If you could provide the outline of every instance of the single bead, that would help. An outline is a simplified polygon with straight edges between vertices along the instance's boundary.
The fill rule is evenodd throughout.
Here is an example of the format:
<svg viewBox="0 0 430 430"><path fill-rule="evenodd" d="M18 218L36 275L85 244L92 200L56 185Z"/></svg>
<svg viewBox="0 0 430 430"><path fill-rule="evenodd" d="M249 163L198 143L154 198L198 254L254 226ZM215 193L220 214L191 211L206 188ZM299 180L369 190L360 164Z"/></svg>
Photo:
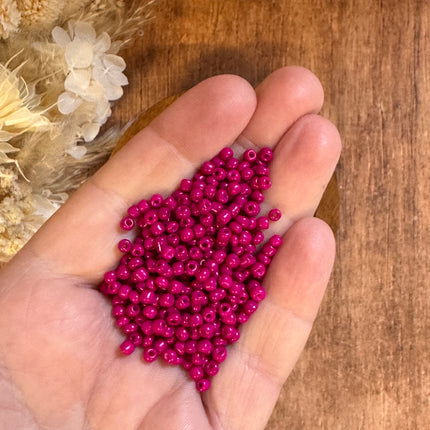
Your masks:
<svg viewBox="0 0 430 430"><path fill-rule="evenodd" d="M206 322L199 327L199 333L202 338L209 339L213 337L215 329L214 330L214 325L210 322ZM214 319L211 321L214 321L215 317L215 313L214 315ZM203 319L206 321L204 318Z"/></svg>
<svg viewBox="0 0 430 430"><path fill-rule="evenodd" d="M153 334L152 327L152 321L150 320L144 320L140 325L140 327L143 333L148 336Z"/></svg>
<svg viewBox="0 0 430 430"><path fill-rule="evenodd" d="M265 299L266 293L264 289L258 282L254 281L255 282L249 290L249 294L252 299L256 302L259 302Z"/></svg>
<svg viewBox="0 0 430 430"><path fill-rule="evenodd" d="M251 242L253 245L257 245L263 242L264 240L264 233L261 231L256 231L253 235Z"/></svg>
<svg viewBox="0 0 430 430"><path fill-rule="evenodd" d="M251 201L244 205L243 209L246 214L247 215L253 217L257 216L260 211L260 206L258 203ZM249 225L248 223L248 227L249 229Z"/></svg>
<svg viewBox="0 0 430 430"><path fill-rule="evenodd" d="M166 232L170 234L172 233L176 233L179 229L179 225L177 221L170 220L172 221L168 221L166 225Z"/></svg>
<svg viewBox="0 0 430 430"><path fill-rule="evenodd" d="M204 378L199 380L196 383L196 387L199 392L203 392L208 390L210 387L210 382L208 379Z"/></svg>
<svg viewBox="0 0 430 430"><path fill-rule="evenodd" d="M237 321L239 324L243 324L247 322L249 319L249 315L243 312L240 312L237 316Z"/></svg>
<svg viewBox="0 0 430 430"><path fill-rule="evenodd" d="M193 202L198 202L202 199L204 194L202 190L198 188L194 188L191 190L190 197Z"/></svg>
<svg viewBox="0 0 430 430"><path fill-rule="evenodd" d="M204 355L198 352L196 352L192 354L191 360L194 365L199 366L204 365L205 361L205 359Z"/></svg>
<svg viewBox="0 0 430 430"><path fill-rule="evenodd" d="M183 245L178 245L176 248L175 257L177 260L182 261L188 259L188 253L187 248Z"/></svg>
<svg viewBox="0 0 430 430"><path fill-rule="evenodd" d="M174 339L175 331L175 327L170 326L166 326L166 327L162 335L163 336L165 337L168 344L172 344L175 338Z"/></svg>
<svg viewBox="0 0 430 430"><path fill-rule="evenodd" d="M205 364L204 369L207 375L212 377L214 376L218 373L219 369L219 365L217 362L213 361L209 361Z"/></svg>
<svg viewBox="0 0 430 430"><path fill-rule="evenodd" d="M195 354L197 351L197 342L194 340L189 340L185 342L184 347L185 352L189 354Z"/></svg>
<svg viewBox="0 0 430 430"><path fill-rule="evenodd" d="M223 181L226 177L227 174L225 170L221 167L216 167L213 172L212 175L217 181Z"/></svg>
<svg viewBox="0 0 430 430"><path fill-rule="evenodd" d="M225 147L219 152L218 156L221 160L226 161L231 158L233 157L233 150L229 147Z"/></svg>
<svg viewBox="0 0 430 430"><path fill-rule="evenodd" d="M230 197L233 197L240 194L242 191L242 186L237 182L230 182L228 185L227 190Z"/></svg>
<svg viewBox="0 0 430 430"><path fill-rule="evenodd" d="M247 315L251 315L252 314L256 311L258 307L258 303L253 300L248 300L247 302L243 304L243 310Z"/></svg>
<svg viewBox="0 0 430 430"><path fill-rule="evenodd" d="M143 340L143 339L142 335L137 332L134 332L129 334L128 339L129 340L133 343L134 346L139 346L142 344Z"/></svg>
<svg viewBox="0 0 430 430"><path fill-rule="evenodd" d="M126 309L126 314L130 317L134 317L140 313L140 309L141 310L139 305L134 303L129 304Z"/></svg>
<svg viewBox="0 0 430 430"><path fill-rule="evenodd" d="M182 310L188 308L190 305L190 298L186 295L182 295L175 300L175 305L177 309Z"/></svg>
<svg viewBox="0 0 430 430"><path fill-rule="evenodd" d="M240 338L240 334L239 330L238 330L232 326L226 325L225 324L222 328L221 333L222 337L229 342L232 343L236 342Z"/></svg>
<svg viewBox="0 0 430 430"><path fill-rule="evenodd" d="M282 237L276 234L269 238L269 244L276 248L278 248L282 243Z"/></svg>
<svg viewBox="0 0 430 430"><path fill-rule="evenodd" d="M220 335L222 333L220 333L212 339L212 342L215 347L220 346L224 346L228 344L227 340L222 338Z"/></svg>
<svg viewBox="0 0 430 430"><path fill-rule="evenodd" d="M227 355L227 348L226 350L225 346L217 346L213 349L212 354L212 358L215 362L220 363L224 361L226 359Z"/></svg>
<svg viewBox="0 0 430 430"><path fill-rule="evenodd" d="M241 178L245 181L249 181L254 175L254 171L250 168L249 167L244 167L240 173Z"/></svg>
<svg viewBox="0 0 430 430"><path fill-rule="evenodd" d="M121 265L117 267L116 273L118 278L124 280L128 279L130 276L130 272L127 267L126 265Z"/></svg>
<svg viewBox="0 0 430 430"><path fill-rule="evenodd" d="M133 218L137 218L140 214L140 210L138 206L136 205L132 205L134 206L130 206L127 211L129 216Z"/></svg>
<svg viewBox="0 0 430 430"><path fill-rule="evenodd" d="M215 321L216 315L215 310L211 307L204 307L201 312L203 320L207 323L211 323L211 322ZM202 327L206 325L204 324L203 324ZM207 336L202 336L205 337Z"/></svg>
<svg viewBox="0 0 430 430"><path fill-rule="evenodd" d="M129 294L132 290L132 288L128 285L124 285L126 284L122 285L121 285L118 291L118 296L123 299L128 299Z"/></svg>
<svg viewBox="0 0 430 430"><path fill-rule="evenodd" d="M226 293L227 294L225 290L221 288L217 288L216 290L212 291L209 293L209 297L212 302L218 302L222 300L226 297Z"/></svg>
<svg viewBox="0 0 430 430"><path fill-rule="evenodd" d="M154 209L150 209L144 214L143 219L145 226L147 225L151 225L158 221L158 215L156 210Z"/></svg>
<svg viewBox="0 0 430 430"><path fill-rule="evenodd" d="M253 190L251 194L250 199L256 202L256 203L260 203L264 202L265 198L263 193L259 190Z"/></svg>
<svg viewBox="0 0 430 430"><path fill-rule="evenodd" d="M189 242L194 239L194 232L192 228L190 227L186 227L182 229L180 233L180 237L183 242Z"/></svg>
<svg viewBox="0 0 430 430"><path fill-rule="evenodd" d="M130 321L130 319L128 317L124 316L120 316L115 322L118 327L123 327L129 323Z"/></svg>
<svg viewBox="0 0 430 430"><path fill-rule="evenodd" d="M227 289L231 287L233 282L232 277L226 274L224 274L218 277L218 283L222 288Z"/></svg>
<svg viewBox="0 0 430 430"><path fill-rule="evenodd" d="M137 206L142 214L146 212L150 207L149 202L145 199L141 200L137 205Z"/></svg>
<svg viewBox="0 0 430 430"><path fill-rule="evenodd" d="M189 336L189 334L186 328L182 327L177 327L175 333L176 337L179 341L184 342L188 340Z"/></svg>
<svg viewBox="0 0 430 430"><path fill-rule="evenodd" d="M194 260L199 261L201 260L203 256L202 251L196 246L194 246L189 249L189 256Z"/></svg>
<svg viewBox="0 0 430 430"><path fill-rule="evenodd" d="M145 349L144 347L143 356L144 360L149 363L154 361L156 360L158 355L157 350L153 347L146 347Z"/></svg>
<svg viewBox="0 0 430 430"><path fill-rule="evenodd" d="M198 239L202 239L205 237L205 233L206 231L203 225L199 223L192 226L193 229L195 238Z"/></svg>
<svg viewBox="0 0 430 430"><path fill-rule="evenodd" d="M269 176L269 170L266 166L262 165L259 165L255 167L255 172L257 175L264 176Z"/></svg>
<svg viewBox="0 0 430 430"><path fill-rule="evenodd" d="M137 324L133 323L126 323L122 328L122 329L125 334L129 334L137 331L138 329L138 328Z"/></svg>
<svg viewBox="0 0 430 430"><path fill-rule="evenodd" d="M152 327L153 333L159 335L163 335L167 326L165 321L163 319L157 318L159 319L155 319L152 323Z"/></svg>
<svg viewBox="0 0 430 430"><path fill-rule="evenodd" d="M134 271L133 272L131 276L131 280L135 283L144 281L149 278L149 273L145 267L140 267Z"/></svg>
<svg viewBox="0 0 430 430"><path fill-rule="evenodd" d="M157 351L158 355L160 355L166 350L168 346L167 342L163 339L158 339L153 342L153 346Z"/></svg>
<svg viewBox="0 0 430 430"><path fill-rule="evenodd" d="M166 320L168 324L172 326L176 326L180 324L181 322L181 316L180 312L176 309L174 308L170 308L172 309L169 309Z"/></svg>
<svg viewBox="0 0 430 430"><path fill-rule="evenodd" d="M245 151L243 155L243 160L244 160L250 163L256 160L257 158L257 153L253 149L249 149Z"/></svg>
<svg viewBox="0 0 430 430"><path fill-rule="evenodd" d="M161 195L159 194L154 194L150 199L149 204L150 202L150 206L154 208L158 208L162 205L163 201L163 199Z"/></svg>
<svg viewBox="0 0 430 430"><path fill-rule="evenodd" d="M107 285L107 294L114 295L115 295L118 293L120 286L121 288L121 283L117 281Z"/></svg>
<svg viewBox="0 0 430 430"><path fill-rule="evenodd" d="M142 266L143 265L143 261L142 259L138 257L135 257L130 259L127 265L129 269L133 271Z"/></svg>
<svg viewBox="0 0 430 430"><path fill-rule="evenodd" d="M204 372L202 367L200 366L193 366L189 371L190 376L194 381L198 381L202 379L204 375Z"/></svg>
<svg viewBox="0 0 430 430"><path fill-rule="evenodd" d="M143 308L142 313L145 317L149 319L153 319L157 316L157 312L158 312L156 307L152 305L147 305Z"/></svg>
<svg viewBox="0 0 430 430"><path fill-rule="evenodd" d="M214 277L210 277L210 278L203 282L203 289L210 292L216 290L217 286L217 282L215 278Z"/></svg>
<svg viewBox="0 0 430 430"><path fill-rule="evenodd" d="M135 222L133 218L129 216L125 216L127 217L122 218L120 222L120 226L122 230L127 231L129 231L133 229L135 225Z"/></svg>
<svg viewBox="0 0 430 430"><path fill-rule="evenodd" d="M166 293L161 295L158 302L161 307L169 308L173 306L175 302L175 299L172 293Z"/></svg>
<svg viewBox="0 0 430 430"><path fill-rule="evenodd" d="M150 228L151 232L154 236L158 236L165 232L165 228L164 224L160 221L156 221L158 222L153 223Z"/></svg>
<svg viewBox="0 0 430 430"><path fill-rule="evenodd" d="M270 178L267 176L262 176L258 178L258 188L262 190L266 190L270 188L272 184Z"/></svg>
<svg viewBox="0 0 430 430"><path fill-rule="evenodd" d="M222 209L217 215L216 219L218 224L221 226L223 226L229 223L232 217L232 215L230 211L226 209Z"/></svg>
<svg viewBox="0 0 430 430"><path fill-rule="evenodd" d="M111 313L113 317L117 318L121 316L125 315L126 309L123 305L119 304L113 305Z"/></svg>
<svg viewBox="0 0 430 430"><path fill-rule="evenodd" d="M197 351L201 353L201 354L208 355L213 351L214 347L212 343L207 339L202 339L204 340L199 340L197 343Z"/></svg>
<svg viewBox="0 0 430 430"><path fill-rule="evenodd" d="M206 176L209 175L211 175L214 169L215 169L215 165L211 162L209 161L205 161L200 168L201 173Z"/></svg>
<svg viewBox="0 0 430 430"><path fill-rule="evenodd" d="M257 227L257 221L255 217L253 217L249 219L249 223L248 228L249 231L254 231Z"/></svg>
<svg viewBox="0 0 430 430"><path fill-rule="evenodd" d="M176 362L178 358L176 351L170 348L167 348L163 353L163 358L166 363L172 365L176 364Z"/></svg>
<svg viewBox="0 0 430 430"><path fill-rule="evenodd" d="M188 206L184 205L179 205L175 210L175 214L178 219L182 219L189 218L191 214L190 208Z"/></svg>
<svg viewBox="0 0 430 430"><path fill-rule="evenodd" d="M109 284L112 283L117 280L117 275L115 271L113 270L111 271L109 271L104 274L104 278L105 282Z"/></svg>
<svg viewBox="0 0 430 430"><path fill-rule="evenodd" d="M179 188L181 191L188 192L191 190L192 186L192 180L188 179L182 179L181 183L180 184Z"/></svg>
<svg viewBox="0 0 430 430"><path fill-rule="evenodd" d="M127 253L129 252L131 248L131 244L130 240L126 239L122 239L118 244L118 249L123 253Z"/></svg>
<svg viewBox="0 0 430 430"><path fill-rule="evenodd" d="M210 278L211 272L208 268L204 267L200 267L202 268L198 269L195 275L195 276L198 281L203 282L208 279Z"/></svg>
<svg viewBox="0 0 430 430"><path fill-rule="evenodd" d="M201 224L206 228L206 233L208 227L213 225L214 218L213 214L209 213L202 215L199 219Z"/></svg>
<svg viewBox="0 0 430 430"><path fill-rule="evenodd" d="M191 303L195 305L203 305L207 303L207 298L205 294L200 290L196 290L192 292L191 297Z"/></svg>
<svg viewBox="0 0 430 430"><path fill-rule="evenodd" d="M226 204L229 200L229 195L227 190L222 189L218 189L218 190L215 197L217 202L224 204Z"/></svg>
<svg viewBox="0 0 430 430"><path fill-rule="evenodd" d="M184 343L179 341L178 341L174 343L173 348L178 355L179 356L183 356L185 353L184 347Z"/></svg>
<svg viewBox="0 0 430 430"><path fill-rule="evenodd" d="M237 169L239 162L237 158L233 157L231 157L226 161L225 166L226 170L233 170Z"/></svg>
<svg viewBox="0 0 430 430"><path fill-rule="evenodd" d="M273 152L270 148L266 147L265 147L261 149L258 154L258 158L263 162L266 163L270 162L273 158Z"/></svg>
<svg viewBox="0 0 430 430"><path fill-rule="evenodd" d="M276 248L269 243L271 242L264 244L261 250L263 254L271 258L272 257L276 254Z"/></svg>
<svg viewBox="0 0 430 430"><path fill-rule="evenodd" d="M134 352L135 348L135 345L131 341L127 339L121 343L120 348L121 352L126 355L129 355Z"/></svg>
<svg viewBox="0 0 430 430"><path fill-rule="evenodd" d="M203 319L201 314L197 313L192 315L191 314L190 321L190 327L195 328L193 327L201 326L199 325L203 324Z"/></svg>
<svg viewBox="0 0 430 430"><path fill-rule="evenodd" d="M196 272L198 270L199 266L198 262L194 260L187 260L184 266L185 270L185 273L190 276L193 276Z"/></svg>

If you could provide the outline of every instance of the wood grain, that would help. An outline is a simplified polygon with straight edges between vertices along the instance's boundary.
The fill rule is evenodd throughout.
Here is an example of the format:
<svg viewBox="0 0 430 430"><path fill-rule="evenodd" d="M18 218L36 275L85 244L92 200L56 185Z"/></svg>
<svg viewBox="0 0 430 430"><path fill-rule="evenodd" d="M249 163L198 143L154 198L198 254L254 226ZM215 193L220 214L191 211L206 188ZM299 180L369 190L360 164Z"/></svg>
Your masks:
<svg viewBox="0 0 430 430"><path fill-rule="evenodd" d="M145 34L125 54L130 85L115 108L113 120L123 124L159 100L183 91L206 77L220 73L237 73L256 85L272 70L288 64L298 64L310 68L320 78L327 94L322 114L337 125L343 138L344 150L337 172L340 192L340 212L337 261L328 291L304 354L284 387L267 429L430 429L430 350L428 337L430 332L429 258L430 228L429 221L430 199L429 173L430 155L430 2L417 0L345 0L333 1L311 0L201 0L159 0L154 11L156 17L146 28Z"/></svg>

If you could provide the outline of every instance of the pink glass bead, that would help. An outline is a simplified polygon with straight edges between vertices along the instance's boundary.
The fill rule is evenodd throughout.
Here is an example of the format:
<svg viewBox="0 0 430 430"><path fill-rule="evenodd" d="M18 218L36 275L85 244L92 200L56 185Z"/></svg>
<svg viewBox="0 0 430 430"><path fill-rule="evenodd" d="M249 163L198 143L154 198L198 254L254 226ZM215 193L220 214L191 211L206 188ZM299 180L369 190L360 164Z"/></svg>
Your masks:
<svg viewBox="0 0 430 430"><path fill-rule="evenodd" d="M119 316L121 317L117 318L116 322L115 322L117 326L121 328L122 327L126 326L130 321L130 319L128 317L124 316Z"/></svg>
<svg viewBox="0 0 430 430"><path fill-rule="evenodd" d="M127 231L134 229L135 223L134 219L130 216L125 216L127 217L122 218L120 222L120 226L122 230Z"/></svg>
<svg viewBox="0 0 430 430"><path fill-rule="evenodd" d="M179 341L184 342L188 340L189 336L189 334L186 328L180 326L178 327L177 328L175 332L176 336L176 337Z"/></svg>
<svg viewBox="0 0 430 430"><path fill-rule="evenodd" d="M252 149L249 149L245 151L243 155L243 159L249 163L254 161L257 159L257 155L256 151Z"/></svg>
<svg viewBox="0 0 430 430"><path fill-rule="evenodd" d="M273 158L273 152L270 148L266 147L265 147L261 149L258 154L258 158L263 162L266 163L270 162Z"/></svg>
<svg viewBox="0 0 430 430"><path fill-rule="evenodd" d="M227 351L225 347L226 346L216 346L212 352L212 358L215 362L220 363L224 361L226 359L227 355Z"/></svg>
<svg viewBox="0 0 430 430"><path fill-rule="evenodd" d="M203 354L208 355L213 351L213 344L207 339L202 339L204 340L199 340L197 343L197 351Z"/></svg>
<svg viewBox="0 0 430 430"><path fill-rule="evenodd" d="M154 361L156 360L158 355L157 350L153 347L146 347L145 349L144 347L143 356L144 360L149 363Z"/></svg>
<svg viewBox="0 0 430 430"><path fill-rule="evenodd" d="M203 392L208 390L210 387L210 382L208 379L204 378L199 380L196 383L196 387L199 392Z"/></svg>
<svg viewBox="0 0 430 430"><path fill-rule="evenodd" d="M129 252L131 248L131 244L130 240L126 239L122 239L118 244L118 250L119 248L120 252L125 253Z"/></svg>
<svg viewBox="0 0 430 430"><path fill-rule="evenodd" d="M134 352L135 348L135 345L131 341L127 339L128 340L123 341L120 347L121 352L126 355L129 355Z"/></svg>
<svg viewBox="0 0 430 430"><path fill-rule="evenodd" d="M116 272L118 278L124 280L128 279L130 276L130 272L126 265L121 264L117 269Z"/></svg>
<svg viewBox="0 0 430 430"><path fill-rule="evenodd" d="M200 366L193 366L189 371L190 376L194 381L198 381L202 379L204 375L204 372L202 367Z"/></svg>
<svg viewBox="0 0 430 430"><path fill-rule="evenodd" d="M212 377L216 375L218 373L219 369L219 365L217 362L213 361L208 361L204 367L204 369L207 375Z"/></svg>
<svg viewBox="0 0 430 430"><path fill-rule="evenodd" d="M159 194L154 194L150 199L149 203L151 207L156 208L160 207L162 205L163 201L163 199L161 195Z"/></svg>
<svg viewBox="0 0 430 430"><path fill-rule="evenodd" d="M269 240L269 244L276 248L278 248L282 243L282 237L278 235L273 235Z"/></svg>
<svg viewBox="0 0 430 430"><path fill-rule="evenodd" d="M177 360L178 360L178 356L175 350L169 348L165 350L163 354L163 358L166 363L172 365L176 364Z"/></svg>

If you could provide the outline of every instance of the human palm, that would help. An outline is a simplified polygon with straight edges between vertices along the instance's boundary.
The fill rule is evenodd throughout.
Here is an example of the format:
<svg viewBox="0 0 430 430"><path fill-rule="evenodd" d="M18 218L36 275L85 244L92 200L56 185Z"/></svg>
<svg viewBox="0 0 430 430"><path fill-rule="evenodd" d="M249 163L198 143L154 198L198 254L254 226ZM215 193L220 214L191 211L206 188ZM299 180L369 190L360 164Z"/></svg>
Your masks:
<svg viewBox="0 0 430 430"><path fill-rule="evenodd" d="M186 93L135 137L92 178L84 184L0 273L0 429L147 429L152 430L263 429L285 380L292 369L307 339L331 271L334 255L334 241L331 231L323 222L312 217L338 159L340 148L339 134L330 122L316 115L322 104L323 94L318 80L307 70L294 66L275 71L254 91L247 82L237 76L219 76L204 81ZM129 205L156 192L167 196L182 178L188 176L204 161L232 142L245 147L272 146L276 155L271 165L272 187L265 195L268 203L281 209L283 217L273 228L284 236L284 243L272 263L264 281L268 296L247 324L241 327L241 340L228 349L228 356L206 392L198 394L195 384L179 366L169 366L159 361L147 365L137 352L125 358L117 350L122 337L110 316L110 304L95 288L105 272L114 266L120 255L115 246L121 236L117 223Z"/></svg>

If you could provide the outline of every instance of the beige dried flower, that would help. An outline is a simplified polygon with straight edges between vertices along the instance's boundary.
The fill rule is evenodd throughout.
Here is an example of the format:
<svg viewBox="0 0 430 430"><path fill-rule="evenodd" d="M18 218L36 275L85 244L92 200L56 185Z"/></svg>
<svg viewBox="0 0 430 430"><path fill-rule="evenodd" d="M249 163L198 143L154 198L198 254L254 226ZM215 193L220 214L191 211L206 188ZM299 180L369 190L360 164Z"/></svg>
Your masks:
<svg viewBox="0 0 430 430"><path fill-rule="evenodd" d="M21 15L14 0L0 0L0 39L7 39L11 33L16 32L20 23Z"/></svg>
<svg viewBox="0 0 430 430"><path fill-rule="evenodd" d="M12 138L29 130L34 130L40 127L47 127L49 123L48 119L40 112L35 109L39 103L39 98L35 93L34 86L27 85L25 81L18 75L19 67L12 71L8 69L7 65L0 64L0 142L7 142Z"/></svg>
<svg viewBox="0 0 430 430"><path fill-rule="evenodd" d="M53 25L65 7L66 1L64 0L17 0L17 5L22 17L21 28L32 28Z"/></svg>

